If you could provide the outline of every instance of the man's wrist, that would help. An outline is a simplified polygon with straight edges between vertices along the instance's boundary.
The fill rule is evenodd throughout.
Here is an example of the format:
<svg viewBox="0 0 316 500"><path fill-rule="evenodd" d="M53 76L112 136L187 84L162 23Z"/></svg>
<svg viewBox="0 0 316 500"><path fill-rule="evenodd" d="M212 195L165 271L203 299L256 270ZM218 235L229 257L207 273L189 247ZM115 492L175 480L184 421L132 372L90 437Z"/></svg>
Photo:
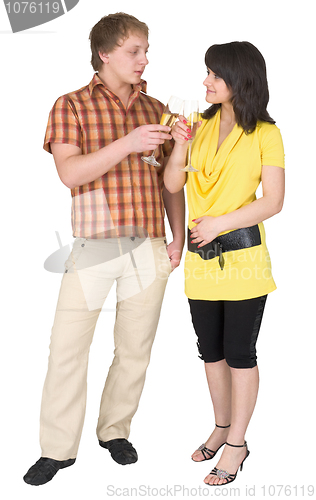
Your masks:
<svg viewBox="0 0 316 500"><path fill-rule="evenodd" d="M124 156L127 156L131 154L133 152L132 149L130 141L129 134L128 134L123 137L117 140L120 144L120 148L127 154Z"/></svg>
<svg viewBox="0 0 316 500"><path fill-rule="evenodd" d="M185 242L185 235L184 231L179 231L181 232L173 233L173 243L179 244L178 245L183 247Z"/></svg>

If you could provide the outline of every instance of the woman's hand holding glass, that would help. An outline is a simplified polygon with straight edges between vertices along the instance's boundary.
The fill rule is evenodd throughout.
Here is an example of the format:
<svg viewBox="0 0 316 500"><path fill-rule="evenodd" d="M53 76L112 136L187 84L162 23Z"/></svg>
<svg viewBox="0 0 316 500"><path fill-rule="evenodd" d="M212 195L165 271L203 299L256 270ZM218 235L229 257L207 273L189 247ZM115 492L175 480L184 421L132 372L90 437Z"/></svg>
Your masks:
<svg viewBox="0 0 316 500"><path fill-rule="evenodd" d="M186 167L180 170L187 172L198 172L198 170L191 165L191 145L194 138L197 130L201 123L199 120L199 116L198 101L185 101L184 108L184 116L179 116L179 120L173 127L171 133L176 143L180 145L189 143L188 156L188 163Z"/></svg>
<svg viewBox="0 0 316 500"><path fill-rule="evenodd" d="M199 104L197 100L184 100L184 115L186 120L186 124L190 132L188 138L189 145L188 152L188 161L187 166L180 170L187 172L198 172L198 169L194 168L191 164L191 146L197 130L199 121Z"/></svg>
<svg viewBox="0 0 316 500"><path fill-rule="evenodd" d="M187 123L188 123L185 117L181 115L178 117L178 121L174 124L170 133L177 144L182 145L187 145L189 140L192 139L191 130L188 126Z"/></svg>

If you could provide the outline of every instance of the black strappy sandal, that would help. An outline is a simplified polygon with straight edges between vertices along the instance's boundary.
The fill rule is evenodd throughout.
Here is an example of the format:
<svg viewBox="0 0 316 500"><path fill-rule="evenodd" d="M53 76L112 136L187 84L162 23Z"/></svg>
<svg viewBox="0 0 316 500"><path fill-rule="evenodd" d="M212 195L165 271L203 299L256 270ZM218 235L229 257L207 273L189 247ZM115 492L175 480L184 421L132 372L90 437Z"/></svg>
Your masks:
<svg viewBox="0 0 316 500"><path fill-rule="evenodd" d="M243 460L237 470L235 474L230 474L226 471L221 469L217 469L216 466L210 473L210 475L214 475L218 477L220 479L224 479L227 481L224 483L215 484L205 483L211 486L217 486L226 485L229 483L233 482L236 478L239 467L241 472L242 471L244 462L249 455L250 453L247 446L247 442L245 441L246 442L242 445L233 445L227 442L225 443L229 446L238 448L245 447L246 447L247 451L245 458Z"/></svg>
<svg viewBox="0 0 316 500"><path fill-rule="evenodd" d="M204 459L202 460L195 460L191 457L194 462L202 462L206 460L209 460L215 457L216 454L219 450L225 443L225 442L215 451L211 450L205 446L205 443L200 446L196 451L201 451L204 457ZM216 424L215 425L216 427L224 429L230 427L230 423L228 426L220 426Z"/></svg>

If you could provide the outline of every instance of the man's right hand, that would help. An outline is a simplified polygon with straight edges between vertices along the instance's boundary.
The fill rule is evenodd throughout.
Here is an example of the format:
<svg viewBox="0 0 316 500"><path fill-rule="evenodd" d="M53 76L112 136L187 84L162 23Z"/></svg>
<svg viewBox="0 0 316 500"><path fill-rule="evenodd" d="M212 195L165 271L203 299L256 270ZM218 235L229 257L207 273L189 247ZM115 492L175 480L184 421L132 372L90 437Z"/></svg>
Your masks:
<svg viewBox="0 0 316 500"><path fill-rule="evenodd" d="M152 124L148 125L143 125L135 129L126 136L126 138L129 142L129 148L131 152L140 153L150 150L155 150L157 147L165 142L165 140L173 139L169 132L172 131L170 127L158 124Z"/></svg>

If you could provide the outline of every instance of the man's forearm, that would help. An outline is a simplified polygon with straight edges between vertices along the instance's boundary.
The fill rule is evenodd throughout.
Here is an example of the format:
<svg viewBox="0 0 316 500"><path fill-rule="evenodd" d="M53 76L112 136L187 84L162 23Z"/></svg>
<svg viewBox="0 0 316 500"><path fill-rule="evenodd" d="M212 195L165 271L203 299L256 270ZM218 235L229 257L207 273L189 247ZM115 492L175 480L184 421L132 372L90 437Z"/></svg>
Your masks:
<svg viewBox="0 0 316 500"><path fill-rule="evenodd" d="M125 136L113 142L97 151L83 155L79 147L67 144L57 143L52 143L51 148L54 158L59 176L63 183L68 187L72 189L75 187L87 184L101 177L125 158L133 152L138 153L150 150L154 150L165 141L173 138L168 134L170 127L159 125L160 131L157 130L158 125L150 124L138 127Z"/></svg>
<svg viewBox="0 0 316 500"><path fill-rule="evenodd" d="M174 240L177 240L183 244L185 239L185 209L184 190L172 194L164 187L163 193L163 197L167 215Z"/></svg>
<svg viewBox="0 0 316 500"><path fill-rule="evenodd" d="M69 147L70 155L65 158L61 158L59 154L59 146L68 146L63 144L53 143L51 147L54 157L58 173L63 183L72 190L75 187L90 183L103 175L120 162L131 153L126 136L117 140L95 152L83 155L80 149L73 146ZM63 152L64 155L64 147Z"/></svg>

